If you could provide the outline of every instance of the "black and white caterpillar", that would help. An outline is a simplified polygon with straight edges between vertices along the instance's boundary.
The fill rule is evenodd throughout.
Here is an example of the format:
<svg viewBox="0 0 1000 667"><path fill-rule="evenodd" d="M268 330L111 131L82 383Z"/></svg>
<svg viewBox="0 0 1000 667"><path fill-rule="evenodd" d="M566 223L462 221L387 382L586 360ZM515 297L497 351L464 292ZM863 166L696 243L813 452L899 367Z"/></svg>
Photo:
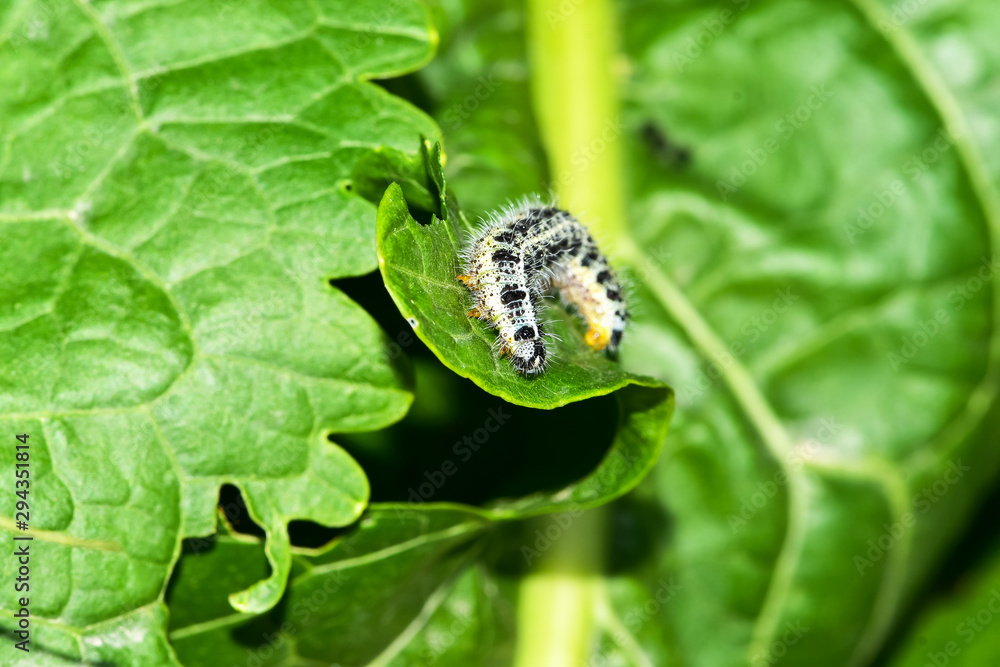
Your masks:
<svg viewBox="0 0 1000 667"><path fill-rule="evenodd" d="M567 211L527 200L491 217L463 252L464 273L456 277L471 290L476 306L467 314L489 323L499 331L497 349L501 355L509 355L515 368L526 375L544 372L547 361L543 324L538 319L542 296L553 287L564 301L575 306L589 328L584 339L595 350L616 350L620 343L628 316L621 284L586 228Z"/></svg>

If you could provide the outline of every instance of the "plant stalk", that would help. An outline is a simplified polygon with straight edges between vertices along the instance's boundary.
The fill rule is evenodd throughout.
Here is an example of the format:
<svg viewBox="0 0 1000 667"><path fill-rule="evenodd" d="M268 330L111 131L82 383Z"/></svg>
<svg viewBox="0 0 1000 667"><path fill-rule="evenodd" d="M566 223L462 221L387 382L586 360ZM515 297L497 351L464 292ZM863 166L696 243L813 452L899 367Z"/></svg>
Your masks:
<svg viewBox="0 0 1000 667"><path fill-rule="evenodd" d="M531 573L524 578L519 588L517 619L517 647L514 667L577 667L588 664L595 637L594 616L600 593L600 575L604 545L606 514L602 507L580 513L564 531L554 519L544 517L536 521L539 532L534 535L555 535L550 548L542 554Z"/></svg>
<svg viewBox="0 0 1000 667"><path fill-rule="evenodd" d="M622 166L622 122L619 106L619 86L614 71L617 53L617 20L610 0L529 0L528 49L531 62L531 86L533 107L549 162L552 185L563 206L580 216L599 242L615 245L626 236Z"/></svg>
<svg viewBox="0 0 1000 667"><path fill-rule="evenodd" d="M553 188L561 206L580 216L600 244L608 250L626 241L618 82L613 71L617 48L616 16L610 0L528 0L528 49L531 61L532 103L548 159ZM583 512L552 544L520 586L516 667L576 667L588 663L595 638L595 617L606 538L606 511L600 508ZM555 523L544 519L539 524L543 533Z"/></svg>

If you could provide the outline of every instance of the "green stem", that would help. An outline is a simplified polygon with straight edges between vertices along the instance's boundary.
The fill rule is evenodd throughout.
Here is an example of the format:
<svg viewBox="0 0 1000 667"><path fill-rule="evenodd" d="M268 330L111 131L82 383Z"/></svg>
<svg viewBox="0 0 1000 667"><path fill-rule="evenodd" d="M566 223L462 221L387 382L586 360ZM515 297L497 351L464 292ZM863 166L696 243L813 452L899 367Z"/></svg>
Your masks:
<svg viewBox="0 0 1000 667"><path fill-rule="evenodd" d="M553 184L562 206L582 215L588 227L602 241L614 244L625 235L624 197L622 174L621 124L618 83L613 72L616 53L616 19L610 0L529 0L528 46L531 59L531 84L533 105L548 158Z"/></svg>
<svg viewBox="0 0 1000 667"><path fill-rule="evenodd" d="M599 600L601 580L600 576L606 517L603 507L581 513L564 531L560 527L548 551L544 552L532 572L523 579L519 589L517 621L518 637L514 667L577 667L588 663L595 634L594 612ZM542 535L560 525L551 518L536 521Z"/></svg>
<svg viewBox="0 0 1000 667"><path fill-rule="evenodd" d="M617 51L616 19L610 0L529 0L528 44L531 61L532 101L552 174L552 184L562 206L580 214L599 242L610 248L625 239L624 197L618 85L612 69ZM599 600L606 517L603 509L595 509L578 516L521 584L518 608L518 644L515 667L573 667L587 663L595 634L595 609Z"/></svg>

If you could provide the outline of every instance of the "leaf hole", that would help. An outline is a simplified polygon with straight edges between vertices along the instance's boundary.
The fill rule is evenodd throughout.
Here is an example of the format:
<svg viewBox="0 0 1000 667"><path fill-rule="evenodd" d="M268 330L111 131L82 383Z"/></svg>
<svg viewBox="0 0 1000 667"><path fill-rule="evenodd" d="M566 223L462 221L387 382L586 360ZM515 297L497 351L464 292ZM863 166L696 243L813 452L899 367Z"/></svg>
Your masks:
<svg viewBox="0 0 1000 667"><path fill-rule="evenodd" d="M218 508L219 513L234 532L254 536L262 539L266 537L265 531L251 518L243 496L238 487L231 484L223 484L220 490Z"/></svg>
<svg viewBox="0 0 1000 667"><path fill-rule="evenodd" d="M306 520L293 520L288 523L289 538L292 545L297 547L317 549L338 538L350 533L354 528L353 523L351 526L334 528L325 526L315 522Z"/></svg>

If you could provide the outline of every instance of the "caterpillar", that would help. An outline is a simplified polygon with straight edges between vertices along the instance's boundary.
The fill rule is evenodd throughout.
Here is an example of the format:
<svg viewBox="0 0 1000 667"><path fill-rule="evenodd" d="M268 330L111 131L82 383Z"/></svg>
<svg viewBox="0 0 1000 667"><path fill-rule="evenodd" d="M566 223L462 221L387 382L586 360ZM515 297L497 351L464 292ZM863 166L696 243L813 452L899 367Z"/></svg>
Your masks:
<svg viewBox="0 0 1000 667"><path fill-rule="evenodd" d="M463 251L463 273L456 277L471 291L476 305L467 315L489 323L499 331L496 349L502 356L509 356L514 367L526 376L541 373L546 369L548 354L544 341L546 335L538 316L542 298L551 287L557 289L563 301L574 306L588 325L585 341L592 349L614 351L619 347L628 316L622 286L608 262L585 227L567 211L532 200L526 200L490 217Z"/></svg>

